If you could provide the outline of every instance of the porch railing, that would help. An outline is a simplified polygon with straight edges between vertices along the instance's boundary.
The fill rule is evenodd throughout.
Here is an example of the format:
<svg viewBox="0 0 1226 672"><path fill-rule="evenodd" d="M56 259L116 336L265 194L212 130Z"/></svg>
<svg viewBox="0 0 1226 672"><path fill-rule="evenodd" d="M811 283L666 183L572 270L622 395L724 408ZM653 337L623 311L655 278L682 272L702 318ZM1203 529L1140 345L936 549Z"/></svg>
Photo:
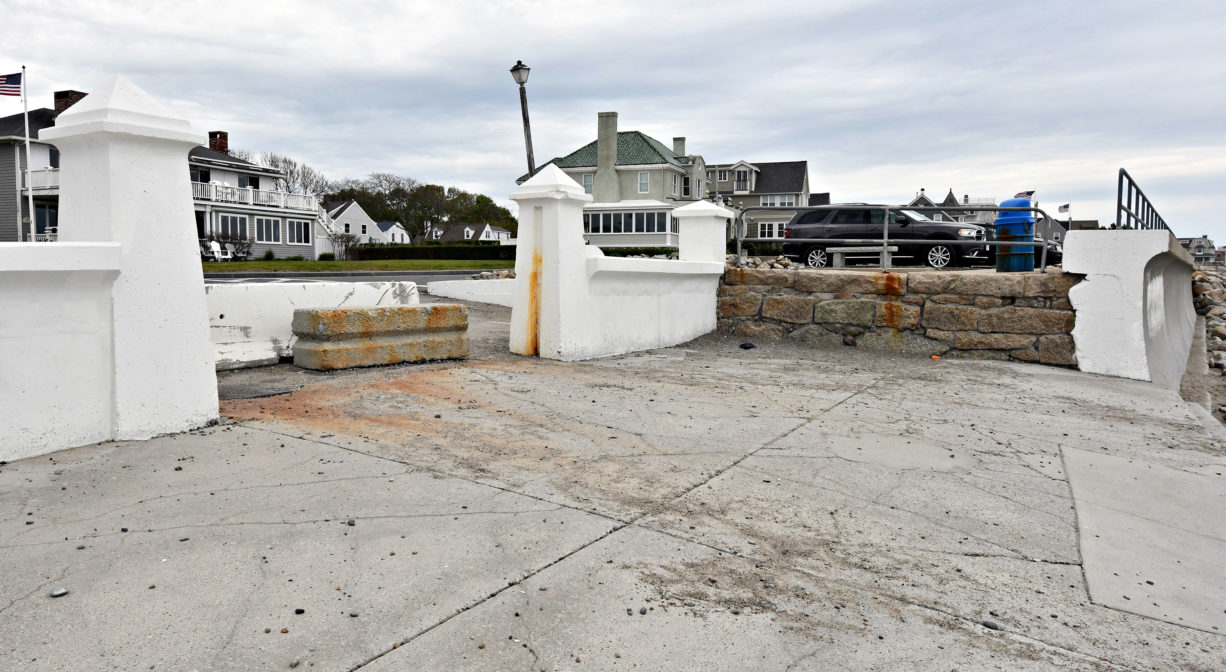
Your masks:
<svg viewBox="0 0 1226 672"><path fill-rule="evenodd" d="M23 171L22 176L22 188L27 190L32 189L36 191L40 190L59 189L59 168L48 168L30 171L28 181Z"/></svg>
<svg viewBox="0 0 1226 672"><path fill-rule="evenodd" d="M312 211L318 209L318 204L314 196L231 186L223 184L192 182L193 199L224 203L229 203Z"/></svg>

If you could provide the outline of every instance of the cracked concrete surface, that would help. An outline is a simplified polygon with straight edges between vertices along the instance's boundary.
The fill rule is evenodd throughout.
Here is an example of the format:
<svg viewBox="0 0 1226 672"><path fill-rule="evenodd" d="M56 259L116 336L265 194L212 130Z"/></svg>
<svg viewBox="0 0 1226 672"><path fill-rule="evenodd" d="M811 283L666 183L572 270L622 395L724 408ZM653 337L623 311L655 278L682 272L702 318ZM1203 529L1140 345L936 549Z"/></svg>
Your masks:
<svg viewBox="0 0 1226 672"><path fill-rule="evenodd" d="M1226 668L1226 639L1204 618L1221 617L1226 595L1213 561L1226 556L1220 522L1226 455L1175 394L1147 384L1021 364L911 359L762 342L752 351L714 335L677 348L567 365L504 354L508 310L471 304L473 355L469 361L309 375L285 366L222 375L223 412L234 424L149 441L91 446L0 466L0 563L0 669L247 669L400 670L762 669L767 670L1218 670ZM1155 581L1129 598L1162 604L1160 614L1111 596L1139 580ZM1195 595L1166 595L1177 576L1194 582ZM1174 545L1128 544L1128 529ZM1082 500L1127 517L1085 512ZM64 599L47 597L60 584L73 591ZM1144 519L1145 529L1117 524Z"/></svg>

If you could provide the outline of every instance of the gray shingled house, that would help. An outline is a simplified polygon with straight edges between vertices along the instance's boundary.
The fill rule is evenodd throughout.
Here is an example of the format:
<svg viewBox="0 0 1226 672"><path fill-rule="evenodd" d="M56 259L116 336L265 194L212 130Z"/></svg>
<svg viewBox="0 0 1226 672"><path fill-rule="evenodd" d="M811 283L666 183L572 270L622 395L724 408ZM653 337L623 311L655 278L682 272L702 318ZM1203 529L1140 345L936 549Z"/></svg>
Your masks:
<svg viewBox="0 0 1226 672"><path fill-rule="evenodd" d="M743 160L730 164L714 164L707 167L708 196L714 198L718 195L720 201L738 210L753 206L782 207L804 207L810 200L807 161L769 162L751 163ZM749 212L745 217L743 234L748 237L782 238L786 224L794 214L794 210Z"/></svg>

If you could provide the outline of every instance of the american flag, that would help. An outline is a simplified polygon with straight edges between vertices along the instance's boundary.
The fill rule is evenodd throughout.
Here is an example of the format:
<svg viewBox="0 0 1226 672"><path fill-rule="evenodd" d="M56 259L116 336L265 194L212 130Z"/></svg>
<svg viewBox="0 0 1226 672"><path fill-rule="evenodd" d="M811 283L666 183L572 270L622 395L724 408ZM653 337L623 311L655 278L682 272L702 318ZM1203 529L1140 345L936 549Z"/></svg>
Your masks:
<svg viewBox="0 0 1226 672"><path fill-rule="evenodd" d="M1065 213L1069 211L1070 207L1071 204L1066 204L1059 206L1058 211L1060 213Z"/></svg>
<svg viewBox="0 0 1226 672"><path fill-rule="evenodd" d="M1031 190L1029 191L1023 191L1015 194L1014 198L1031 198L1035 192L1035 190Z"/></svg>
<svg viewBox="0 0 1226 672"><path fill-rule="evenodd" d="M21 96L21 85L22 77L21 73L13 73L15 74L0 75L0 95L17 96Z"/></svg>

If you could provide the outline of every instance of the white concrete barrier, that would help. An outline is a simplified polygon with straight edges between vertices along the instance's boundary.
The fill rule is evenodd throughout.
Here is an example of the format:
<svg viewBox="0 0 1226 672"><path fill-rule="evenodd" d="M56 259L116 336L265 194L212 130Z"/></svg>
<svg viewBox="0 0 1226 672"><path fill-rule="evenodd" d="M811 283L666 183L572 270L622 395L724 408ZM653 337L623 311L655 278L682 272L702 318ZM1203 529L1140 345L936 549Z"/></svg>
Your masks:
<svg viewBox="0 0 1226 672"><path fill-rule="evenodd" d="M678 261L608 258L596 247L585 245L582 234L582 205L591 199L573 179L551 164L523 184L510 198L519 202L519 227L510 344L511 352L562 360L580 360L680 344L713 330L716 325L716 293L724 265L724 232L733 212L702 201L673 211L680 228L681 247Z"/></svg>
<svg viewBox="0 0 1226 672"><path fill-rule="evenodd" d="M283 357L291 357L294 340L292 325L294 310L301 309L369 308L384 306L415 305L420 302L415 282L294 282L211 284L205 287L208 310L210 340L214 349L217 371L275 364Z"/></svg>
<svg viewBox="0 0 1226 672"><path fill-rule="evenodd" d="M469 279L465 280L427 282L427 293L431 296L486 303L508 307L512 307L515 283L515 279L494 279L476 280Z"/></svg>
<svg viewBox="0 0 1226 672"><path fill-rule="evenodd" d="M108 439L141 439L200 426L218 418L218 402L212 350L209 346L203 286L185 154L205 138L130 81L116 76L58 117L55 127L43 130L41 138L55 144L62 154L59 243L11 243L0 247L0 399L0 459L15 459Z"/></svg>
<svg viewBox="0 0 1226 672"><path fill-rule="evenodd" d="M1085 275L1085 279L1069 291L1069 299L1076 312L1076 324L1073 331L1078 367L1083 371L1148 381L1176 390L1185 370L1196 320L1191 291L1192 258L1166 230L1113 230L1108 231L1071 231L1066 235L1063 265L1065 271Z"/></svg>

